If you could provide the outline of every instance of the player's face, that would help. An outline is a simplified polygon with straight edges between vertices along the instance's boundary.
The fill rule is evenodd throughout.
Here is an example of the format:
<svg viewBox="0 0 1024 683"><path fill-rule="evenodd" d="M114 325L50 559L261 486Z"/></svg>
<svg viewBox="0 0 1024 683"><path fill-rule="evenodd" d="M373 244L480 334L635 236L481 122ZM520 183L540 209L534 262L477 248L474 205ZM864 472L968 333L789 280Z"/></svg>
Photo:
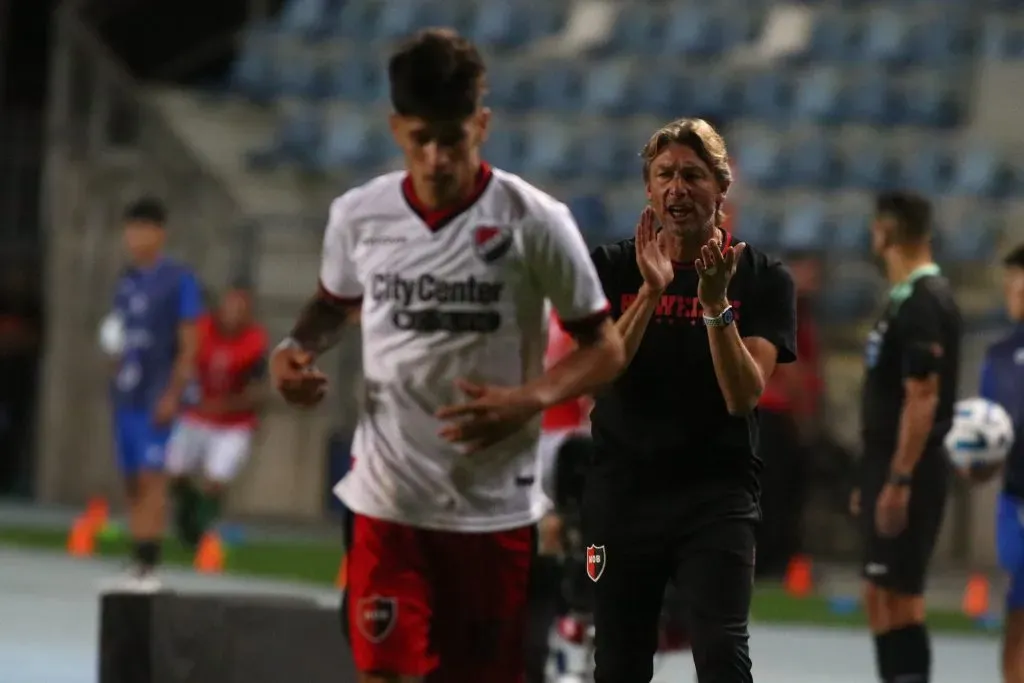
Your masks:
<svg viewBox="0 0 1024 683"><path fill-rule="evenodd" d="M391 128L394 138L404 154L407 169L411 176L420 199L433 206L444 206L460 201L472 186L481 162L479 148L486 138L490 117L489 109L481 109L467 119L448 121L430 121L417 117L391 115Z"/></svg>
<svg viewBox="0 0 1024 683"><path fill-rule="evenodd" d="M1018 321L1024 321L1024 268L1014 267L1010 267L1006 269L1004 276L1004 290L1006 301L1007 313L1011 320Z"/></svg>
<svg viewBox="0 0 1024 683"><path fill-rule="evenodd" d="M124 244L132 261L137 264L149 264L158 257L163 248L166 236L165 231L162 227L156 224L144 221L130 221L124 225Z"/></svg>
<svg viewBox="0 0 1024 683"><path fill-rule="evenodd" d="M240 291L233 290L226 293L221 303L219 314L222 326L230 330L239 329L247 322L249 314L249 298L247 294Z"/></svg>
<svg viewBox="0 0 1024 683"><path fill-rule="evenodd" d="M692 235L702 232L714 220L717 208L725 198L711 170L693 149L685 145L673 143L667 146L651 163L646 186L647 197L662 227L680 236Z"/></svg>

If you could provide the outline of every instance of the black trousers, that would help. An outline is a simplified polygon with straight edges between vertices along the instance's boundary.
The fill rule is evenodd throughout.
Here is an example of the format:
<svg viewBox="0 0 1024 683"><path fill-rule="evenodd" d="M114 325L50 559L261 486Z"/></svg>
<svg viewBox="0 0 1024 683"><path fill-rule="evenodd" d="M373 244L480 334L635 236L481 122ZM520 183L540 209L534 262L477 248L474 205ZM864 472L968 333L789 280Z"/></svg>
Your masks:
<svg viewBox="0 0 1024 683"><path fill-rule="evenodd" d="M706 486L681 496L654 496L624 504L607 497L615 485L589 485L584 504L584 538L592 560L589 575L594 583L596 654L596 683L647 683L653 678L653 659L658 643L658 627L667 585L672 581L686 607L693 656L700 683L751 683L748 620L753 586L757 506L752 494L737 488Z"/></svg>

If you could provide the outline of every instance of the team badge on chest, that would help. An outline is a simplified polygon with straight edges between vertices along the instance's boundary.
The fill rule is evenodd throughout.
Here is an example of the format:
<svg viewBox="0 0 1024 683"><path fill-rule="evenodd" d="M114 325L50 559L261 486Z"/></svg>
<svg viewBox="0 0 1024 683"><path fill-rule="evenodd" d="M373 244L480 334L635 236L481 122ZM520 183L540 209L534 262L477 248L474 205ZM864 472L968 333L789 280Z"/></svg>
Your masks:
<svg viewBox="0 0 1024 683"><path fill-rule="evenodd" d="M492 263L502 258L509 250L513 242L511 231L507 228L492 226L478 226L473 231L472 236L474 248L478 256L486 263Z"/></svg>

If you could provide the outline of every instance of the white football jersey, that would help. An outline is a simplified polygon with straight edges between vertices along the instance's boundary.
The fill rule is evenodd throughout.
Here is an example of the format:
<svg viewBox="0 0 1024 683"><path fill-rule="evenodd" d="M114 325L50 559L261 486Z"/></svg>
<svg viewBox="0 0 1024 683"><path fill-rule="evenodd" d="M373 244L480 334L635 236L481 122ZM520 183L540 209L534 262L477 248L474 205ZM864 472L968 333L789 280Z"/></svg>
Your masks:
<svg viewBox="0 0 1024 683"><path fill-rule="evenodd" d="M456 379L515 387L543 373L547 338L546 298L566 324L601 321L609 306L579 230L566 206L516 176L484 166L475 193L464 205L446 213L422 210L403 171L384 175L342 195L332 203L323 249L321 288L338 299L361 299L365 396L353 443L354 466L334 491L355 513L424 528L471 532L495 531L530 525L542 515L544 505L533 497L540 417L521 431L487 450L471 455L438 436L443 423L434 416L438 408L468 400L455 386Z"/></svg>

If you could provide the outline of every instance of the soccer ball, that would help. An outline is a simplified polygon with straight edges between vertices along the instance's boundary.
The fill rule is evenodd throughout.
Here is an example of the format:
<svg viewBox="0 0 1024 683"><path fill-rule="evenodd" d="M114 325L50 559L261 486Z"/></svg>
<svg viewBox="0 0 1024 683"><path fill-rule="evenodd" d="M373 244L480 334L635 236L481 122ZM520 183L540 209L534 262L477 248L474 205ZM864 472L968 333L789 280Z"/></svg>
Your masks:
<svg viewBox="0 0 1024 683"><path fill-rule="evenodd" d="M998 404L983 398L971 398L957 402L955 406L953 424L944 441L952 463L959 468L968 469L999 464L1005 460L1014 440L1014 432L1012 420L1004 408Z"/></svg>
<svg viewBox="0 0 1024 683"><path fill-rule="evenodd" d="M100 348L109 356L117 356L123 351L125 343L125 333L124 324L120 316L115 313L112 313L105 317L100 326L98 335Z"/></svg>

